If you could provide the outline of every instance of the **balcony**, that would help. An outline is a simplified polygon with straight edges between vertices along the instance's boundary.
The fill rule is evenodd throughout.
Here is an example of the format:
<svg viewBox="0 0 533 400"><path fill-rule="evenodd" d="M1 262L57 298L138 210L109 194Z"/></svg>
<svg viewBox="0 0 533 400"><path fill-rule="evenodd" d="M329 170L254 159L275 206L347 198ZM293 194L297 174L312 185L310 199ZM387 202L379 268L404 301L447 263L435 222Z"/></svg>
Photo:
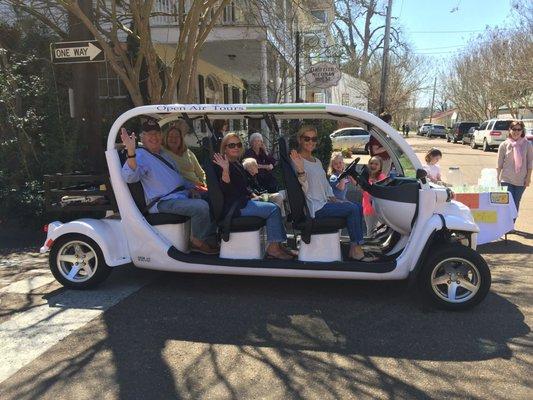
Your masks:
<svg viewBox="0 0 533 400"><path fill-rule="evenodd" d="M247 8L245 0L236 0L225 6L217 24L207 38L207 43L216 42L262 41L266 40L277 50L290 65L294 65L293 57L294 47L291 23L281 16L271 10L265 10L261 8L254 10ZM179 35L179 22L177 4L177 0L157 0L154 5L154 15L151 19L152 31L152 37L155 42L162 43L177 43ZM189 2L185 1L187 11ZM287 0L277 0L282 2Z"/></svg>

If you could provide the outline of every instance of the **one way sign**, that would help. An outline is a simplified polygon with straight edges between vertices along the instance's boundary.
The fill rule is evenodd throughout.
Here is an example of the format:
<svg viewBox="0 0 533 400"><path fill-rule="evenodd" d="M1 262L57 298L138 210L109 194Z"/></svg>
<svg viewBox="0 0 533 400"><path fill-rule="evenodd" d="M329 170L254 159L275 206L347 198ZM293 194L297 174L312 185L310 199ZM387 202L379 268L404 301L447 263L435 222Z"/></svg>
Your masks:
<svg viewBox="0 0 533 400"><path fill-rule="evenodd" d="M51 59L54 64L71 63L76 63L99 62L105 61L105 54L100 44L95 40L88 40L86 41L63 42L51 43L50 47L51 51Z"/></svg>

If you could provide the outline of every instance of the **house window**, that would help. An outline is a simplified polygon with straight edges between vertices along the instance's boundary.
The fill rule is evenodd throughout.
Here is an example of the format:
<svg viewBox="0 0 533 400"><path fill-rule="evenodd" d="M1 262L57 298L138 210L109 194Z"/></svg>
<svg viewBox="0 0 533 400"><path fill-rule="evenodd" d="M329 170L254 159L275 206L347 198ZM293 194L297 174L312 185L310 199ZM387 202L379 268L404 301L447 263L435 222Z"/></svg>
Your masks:
<svg viewBox="0 0 533 400"><path fill-rule="evenodd" d="M235 16L235 1L231 1L229 4L224 7L222 19L224 24L235 24L236 21Z"/></svg>
<svg viewBox="0 0 533 400"><path fill-rule="evenodd" d="M122 99L128 97L128 93L123 83L116 73L112 69L107 62L103 63L98 63L98 94L100 99Z"/></svg>
<svg viewBox="0 0 533 400"><path fill-rule="evenodd" d="M328 21L328 16L326 10L312 10L311 13L312 16L321 23L327 23Z"/></svg>

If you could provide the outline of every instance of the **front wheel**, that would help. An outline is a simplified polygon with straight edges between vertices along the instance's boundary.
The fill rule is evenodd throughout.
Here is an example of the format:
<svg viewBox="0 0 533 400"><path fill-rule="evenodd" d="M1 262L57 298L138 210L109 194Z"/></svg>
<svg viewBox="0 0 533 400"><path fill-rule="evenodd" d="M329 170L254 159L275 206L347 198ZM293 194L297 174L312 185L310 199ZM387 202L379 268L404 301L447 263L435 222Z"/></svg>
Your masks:
<svg viewBox="0 0 533 400"><path fill-rule="evenodd" d="M418 277L419 289L427 301L440 308L455 311L468 309L478 304L486 297L491 285L491 276L490 271L483 257L469 247L454 244L438 247L425 263Z"/></svg>
<svg viewBox="0 0 533 400"><path fill-rule="evenodd" d="M102 251L96 242L85 235L79 234L67 234L58 238L54 243L50 251L49 260L50 269L56 280L66 287L74 289L88 289L96 286L105 280L110 274L112 269L106 263Z"/></svg>

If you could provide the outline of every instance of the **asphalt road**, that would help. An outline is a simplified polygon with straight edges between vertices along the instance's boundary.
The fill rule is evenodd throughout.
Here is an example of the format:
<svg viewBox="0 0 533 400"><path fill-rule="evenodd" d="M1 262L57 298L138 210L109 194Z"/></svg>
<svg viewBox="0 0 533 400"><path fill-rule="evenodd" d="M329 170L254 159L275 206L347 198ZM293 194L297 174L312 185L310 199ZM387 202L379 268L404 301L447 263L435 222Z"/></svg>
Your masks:
<svg viewBox="0 0 533 400"><path fill-rule="evenodd" d="M1 399L169 399L173 398L208 399L377 399L431 398L506 399L531 399L533 351L532 272L533 223L530 188L524 197L518 224L519 233L479 248L489 263L493 276L493 286L486 300L472 311L457 313L442 312L424 306L404 283L303 280L160 273L126 267L116 271L99 289L82 293L64 290L48 278L46 259L32 252L4 252L0 264L0 382ZM441 166L459 165L472 184L482 168L494 166L496 155L451 144L439 139L411 138L410 143L420 153L437 144L445 154Z"/></svg>

